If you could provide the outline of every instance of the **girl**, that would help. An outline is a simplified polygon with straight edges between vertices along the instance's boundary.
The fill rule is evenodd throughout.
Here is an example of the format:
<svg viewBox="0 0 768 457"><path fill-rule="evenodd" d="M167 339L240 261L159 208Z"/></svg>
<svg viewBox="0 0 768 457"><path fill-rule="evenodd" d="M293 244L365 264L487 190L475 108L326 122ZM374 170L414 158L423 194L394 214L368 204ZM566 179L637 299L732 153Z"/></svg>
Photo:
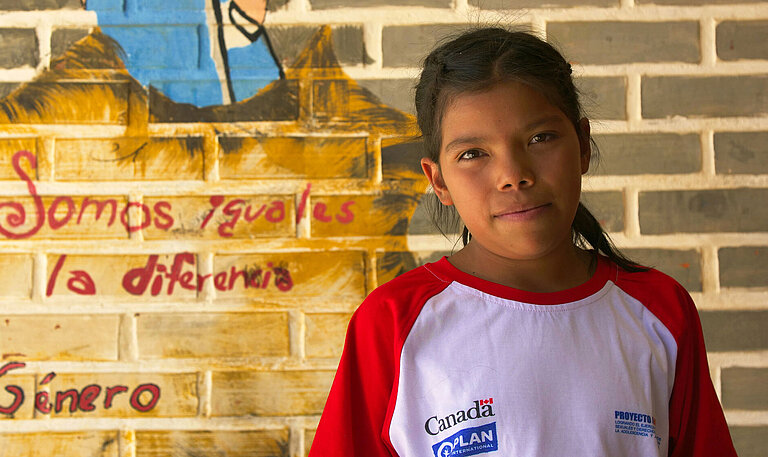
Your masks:
<svg viewBox="0 0 768 457"><path fill-rule="evenodd" d="M309 457L435 456L735 456L730 436L711 382L696 308L684 288L663 273L635 265L614 248L595 219L579 201L582 175L588 170L591 153L590 127L580 108L569 65L554 48L530 34L493 28L468 32L436 49L427 57L416 91L417 115L427 153L421 165L442 205L454 206L465 225L461 251L405 274L373 291L351 319L342 358Z"/></svg>

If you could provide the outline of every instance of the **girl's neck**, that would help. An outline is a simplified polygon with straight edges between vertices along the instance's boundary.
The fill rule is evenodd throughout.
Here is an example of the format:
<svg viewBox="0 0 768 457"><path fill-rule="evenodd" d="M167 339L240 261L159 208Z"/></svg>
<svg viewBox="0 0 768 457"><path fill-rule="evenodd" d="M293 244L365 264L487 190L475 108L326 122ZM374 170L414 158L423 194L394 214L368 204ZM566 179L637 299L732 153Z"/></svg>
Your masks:
<svg viewBox="0 0 768 457"><path fill-rule="evenodd" d="M463 271L479 278L525 291L543 293L562 291L586 283L592 276L596 268L595 255L571 244L559 250L537 259L512 259L500 256L486 249L478 243L470 241L463 249L449 257L451 264Z"/></svg>

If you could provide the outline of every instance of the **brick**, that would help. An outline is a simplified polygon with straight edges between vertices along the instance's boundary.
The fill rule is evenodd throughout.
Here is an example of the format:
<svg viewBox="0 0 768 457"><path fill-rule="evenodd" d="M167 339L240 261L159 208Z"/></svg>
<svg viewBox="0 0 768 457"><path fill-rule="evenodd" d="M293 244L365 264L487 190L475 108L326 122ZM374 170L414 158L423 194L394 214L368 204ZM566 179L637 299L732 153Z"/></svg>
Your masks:
<svg viewBox="0 0 768 457"><path fill-rule="evenodd" d="M638 3L643 4L673 5L701 6L705 4L734 4L757 3L764 1L762 0L688 0L637 0Z"/></svg>
<svg viewBox="0 0 768 457"><path fill-rule="evenodd" d="M717 25L716 34L716 44L717 54L719 58L726 61L744 59L768 59L768 21L725 21Z"/></svg>
<svg viewBox="0 0 768 457"><path fill-rule="evenodd" d="M735 248L722 248L718 250L720 278L720 284L724 287L768 287L768 248L764 247L737 247Z"/></svg>
<svg viewBox="0 0 768 457"><path fill-rule="evenodd" d="M768 427L764 426L730 426L730 432L737 454L741 457L764 457L765 449L768 449Z"/></svg>
<svg viewBox="0 0 768 457"><path fill-rule="evenodd" d="M452 4L451 0L310 0L311 9L324 9L344 7L364 7L387 6L419 6L439 8L450 8Z"/></svg>
<svg viewBox="0 0 768 457"><path fill-rule="evenodd" d="M601 224L604 230L611 232L620 232L624 230L624 206L622 193L609 191L597 192L584 192L581 199L584 204Z"/></svg>
<svg viewBox="0 0 768 457"><path fill-rule="evenodd" d="M656 234L682 232L687 233L730 232L760 232L768 230L768 207L753 204L768 199L768 189L746 189L708 190L650 192L639 192L639 210L640 226L642 234Z"/></svg>
<svg viewBox="0 0 768 457"><path fill-rule="evenodd" d="M547 24L547 37L560 45L569 61L589 65L599 65L644 62L698 62L700 58L698 22L603 22L591 21L589 22L551 22ZM671 41L676 46L668 46Z"/></svg>
<svg viewBox="0 0 768 457"><path fill-rule="evenodd" d="M194 254L184 253L183 254L145 255L65 255L63 262L60 255L49 255L47 273L49 294L56 298L63 297L69 299L76 297L81 301L99 300L108 297L140 300L145 301L154 297L167 300L171 299L196 298L196 258ZM169 280L167 276L172 272L174 262L178 265L180 281ZM58 275L51 274L61 261ZM92 282L92 288L83 287ZM78 275L77 271L85 272Z"/></svg>
<svg viewBox="0 0 768 457"><path fill-rule="evenodd" d="M702 291L702 282L701 265L699 253L694 250L638 249L624 249L623 252L631 259L645 266L655 268L671 276L689 291L694 292L698 292Z"/></svg>
<svg viewBox="0 0 768 457"><path fill-rule="evenodd" d="M367 139L363 137L220 137L220 174L222 179L287 178L325 179L330 178L367 178L367 164L368 156Z"/></svg>
<svg viewBox="0 0 768 457"><path fill-rule="evenodd" d="M39 61L39 57L38 40L34 29L20 29L0 28L0 68L11 68L27 66L35 67Z"/></svg>
<svg viewBox="0 0 768 457"><path fill-rule="evenodd" d="M269 12L276 11L280 9L289 3L290 0L271 0L267 2L267 9Z"/></svg>
<svg viewBox="0 0 768 457"><path fill-rule="evenodd" d="M700 315L707 348L710 351L737 351L764 350L768 349L768 334L765 330L768 326L768 311L758 310L760 311L701 311Z"/></svg>
<svg viewBox="0 0 768 457"><path fill-rule="evenodd" d="M338 59L341 64L358 65L371 62L366 53L362 26L348 25L335 26L332 30L332 42L334 51Z"/></svg>
<svg viewBox="0 0 768 457"><path fill-rule="evenodd" d="M763 410L768 409L768 368L758 368L728 367L722 369L721 377L722 385L722 401L724 408L730 409L753 410Z"/></svg>
<svg viewBox="0 0 768 457"><path fill-rule="evenodd" d="M238 431L219 430L215 431L200 430L188 431L136 431L136 457L163 457L175 455L204 456L250 457L289 456L289 433L286 429L275 430L253 431L248 430Z"/></svg>
<svg viewBox="0 0 768 457"><path fill-rule="evenodd" d="M11 100L6 100L16 109L12 112L0 113L0 123L12 122L17 123L86 124L107 124L126 125L129 117L128 102L130 87L128 81L100 82L31 82L15 93Z"/></svg>
<svg viewBox="0 0 768 457"><path fill-rule="evenodd" d="M211 412L213 417L250 415L259 416L319 415L322 411L335 373L329 369L319 371L235 372L214 372L212 377Z"/></svg>
<svg viewBox="0 0 768 457"><path fill-rule="evenodd" d="M155 87L161 88L168 78L170 72L197 71L200 66L202 49L200 47L202 29L196 24L184 24L172 23L173 19L168 19L169 22L150 25L138 18L124 25L113 25L101 24L100 28L103 33L109 36L121 36L132 41L143 43L153 43L149 47L132 47L131 54L132 61L137 69L156 70L160 73L148 82ZM178 40L187 40L193 43L184 52L178 52L170 43ZM179 75L174 75L169 78L183 80L185 76ZM158 2L153 2L156 8L163 6Z"/></svg>
<svg viewBox="0 0 768 457"><path fill-rule="evenodd" d="M329 80L324 79L312 81L312 104L311 109L313 117L319 120L327 122L332 121L342 121L347 119L350 113L349 108L349 82L345 79Z"/></svg>
<svg viewBox="0 0 768 457"><path fill-rule="evenodd" d="M768 132L724 132L714 134L715 162L717 172L725 174L763 174L768 173L768 140Z"/></svg>
<svg viewBox="0 0 768 457"><path fill-rule="evenodd" d="M415 253L404 251L388 251L378 255L376 264L377 272L377 285L383 284L406 272L411 270L418 265Z"/></svg>
<svg viewBox="0 0 768 457"><path fill-rule="evenodd" d="M37 433L0 433L0 446L3 450L4 455L18 457L80 457L84 456L113 457L119 457L118 432L114 431L57 432L45 431Z"/></svg>
<svg viewBox="0 0 768 457"><path fill-rule="evenodd" d="M5 315L0 318L0 345L2 352L27 361L40 360L74 361L89 360L118 360L118 338L119 316L109 315Z"/></svg>
<svg viewBox="0 0 768 457"><path fill-rule="evenodd" d="M55 145L56 179L66 181L163 180L202 180L204 171L203 148L203 137L195 137L165 138L127 137L108 139L57 139Z"/></svg>
<svg viewBox="0 0 768 457"><path fill-rule="evenodd" d="M297 79L277 79L268 81L264 78L253 78L257 83L267 85L256 94L236 104L213 105L200 108L192 104L176 103L166 96L162 91L167 89L166 83L172 83L180 90L194 90L197 84L194 80L186 81L175 79L171 81L150 81L149 96L149 121L155 123L216 123L239 122L274 121L297 121L299 114L299 85Z"/></svg>
<svg viewBox="0 0 768 457"><path fill-rule="evenodd" d="M11 298L27 299L31 298L32 290L33 260L32 256L27 254L0 254L0 297Z"/></svg>
<svg viewBox="0 0 768 457"><path fill-rule="evenodd" d="M214 358L218 359L237 357L278 357L290 355L288 317L287 313L188 313L158 314L142 313L137 318L137 335L140 359L178 358Z"/></svg>
<svg viewBox="0 0 768 457"><path fill-rule="evenodd" d="M642 100L642 114L644 118L663 118L678 115L696 117L752 116L768 113L768 76L741 76L677 77L644 77L641 84Z"/></svg>
<svg viewBox="0 0 768 457"><path fill-rule="evenodd" d="M312 199L312 211L311 236L316 237L367 236L395 236L407 234L408 219L419 201L413 196L391 192L378 195L361 195L317 196Z"/></svg>
<svg viewBox="0 0 768 457"><path fill-rule="evenodd" d="M217 255L214 259L214 281L207 280L205 287L215 286L218 298L246 297L257 300L274 300L298 298L304 300L322 298L326 299L358 301L365 296L365 266L363 253L350 251L336 251L332 252L312 252L230 255ZM251 284L262 285L245 287L243 275L239 273L230 290L229 286L232 276L232 268L239 272L246 268L252 277ZM222 275L218 287L215 275Z"/></svg>
<svg viewBox="0 0 768 457"><path fill-rule="evenodd" d="M410 114L415 115L416 112L414 102L414 89L416 81L412 79L361 79L355 81L376 96L381 102L389 106Z"/></svg>
<svg viewBox="0 0 768 457"><path fill-rule="evenodd" d="M50 418L96 418L117 417L122 418L139 417L144 418L167 417L193 417L197 415L198 407L198 382L196 373L176 373L172 374L156 373L58 373L49 384L51 399ZM64 393L73 390L77 390L77 401L74 412L72 408L73 395ZM100 388L91 388L92 410L88 402L86 387L93 385ZM158 388L157 395L144 386L153 385ZM123 386L128 389L114 390L114 386ZM134 397L139 405L132 405ZM109 405L106 399L111 399Z"/></svg>
<svg viewBox="0 0 768 457"><path fill-rule="evenodd" d="M273 237L296 237L294 195L254 195L250 196L163 197L155 197L145 198L143 203L153 211L155 222L143 230L145 239L188 239L192 238L215 239L247 239Z"/></svg>
<svg viewBox="0 0 768 457"><path fill-rule="evenodd" d="M692 134L607 134L593 137L599 146L599 161L593 160L590 173L596 175L674 174L679 173L693 173L701 170L701 150L699 136Z"/></svg>
<svg viewBox="0 0 768 457"><path fill-rule="evenodd" d="M13 228L5 227L16 236L21 238L46 239L81 239L85 237L95 239L128 239L128 231L122 221L129 221L122 213L127 204L127 198L120 196L77 197L63 196L56 197L42 197L43 207L45 211L42 217L44 223L38 226L39 219L34 200L30 197L8 198L8 202L14 202L26 209L27 214L22 225ZM9 237L3 234L0 239ZM7 211L0 211L1 215Z"/></svg>
<svg viewBox="0 0 768 457"><path fill-rule="evenodd" d="M291 65L306 47L310 38L319 30L316 26L287 26L278 25L269 27L269 36L276 54L285 66ZM358 25L340 25L332 27L331 39L334 53L339 62L344 65L358 65L372 62L365 49L362 26ZM268 6L272 6L271 0Z"/></svg>
<svg viewBox="0 0 768 457"><path fill-rule="evenodd" d="M13 168L14 156L21 151L28 151L37 159L40 146L39 142L34 138L8 138L4 139L0 139L0 179L17 180L23 179ZM34 180L37 180L37 167L33 168L31 163L26 157L20 155L18 159L21 168L26 175Z"/></svg>
<svg viewBox="0 0 768 457"><path fill-rule="evenodd" d="M61 56L72 44L87 36L90 32L90 30L86 28L69 28L65 29L56 29L52 31L51 40L51 57L54 58Z"/></svg>
<svg viewBox="0 0 768 457"><path fill-rule="evenodd" d="M195 0L189 0L175 1L171 3L168 2L164 5L158 2L150 0L140 0L132 2L134 4L129 4L128 8L135 8L136 11L160 11L165 10L185 12L183 11L199 11L201 4ZM125 3L127 0L117 0L117 3ZM116 0L100 0L101 1L113 2ZM95 2L99 0L91 0Z"/></svg>
<svg viewBox="0 0 768 457"><path fill-rule="evenodd" d="M439 235L446 235L450 238L454 235L460 235L463 229L463 223L454 206L446 206L442 205L433 192L427 192L420 197L419 202L408 224L408 235L422 235L426 234ZM439 225L434 225L436 220Z"/></svg>
<svg viewBox="0 0 768 457"><path fill-rule="evenodd" d="M581 77L574 80L576 86L580 94L580 100L585 109L587 115L590 119L605 120L623 120L627 118L626 97L626 79L622 77Z"/></svg>
<svg viewBox="0 0 768 457"><path fill-rule="evenodd" d="M468 28L463 24L432 24L430 25L385 26L382 31L383 66L388 67L418 67L423 59L435 45L439 41L447 35L459 32Z"/></svg>
<svg viewBox="0 0 768 457"><path fill-rule="evenodd" d="M2 376L2 380L0 380L0 407L5 408L9 408L20 399L16 388L21 390L23 396L22 403L18 407L13 414L8 414L0 413L0 424L3 419L12 420L28 420L34 418L34 406L35 376L30 374L7 374ZM4 353L0 367L11 361L15 361L16 357L7 357ZM3 439L3 435L0 433L0 448L2 448ZM11 391L6 390L10 387Z"/></svg>
<svg viewBox="0 0 768 457"><path fill-rule="evenodd" d="M15 10L26 11L52 9L78 9L82 8L81 0L0 0L0 10Z"/></svg>
<svg viewBox="0 0 768 457"><path fill-rule="evenodd" d="M418 139L405 137L406 138L382 138L381 143L382 177L385 181L391 180L398 181L405 179L413 179L426 182L423 172L420 165L420 158L425 155L422 144Z"/></svg>
<svg viewBox="0 0 768 457"><path fill-rule="evenodd" d="M567 7L590 6L608 7L613 6L619 6L619 0L561 0L547 1L545 5L542 5L542 2L537 0L469 0L469 5L486 10L504 10L520 8L539 8L543 6L550 7Z"/></svg>
<svg viewBox="0 0 768 457"><path fill-rule="evenodd" d="M332 357L336 358L341 356L344 343L344 337L351 314L347 313L306 313L306 337L305 344L307 357L311 358L322 357Z"/></svg>
<svg viewBox="0 0 768 457"><path fill-rule="evenodd" d="M418 252L406 251L389 251L381 253L377 256L377 285L383 284L408 271L425 264L436 262L445 256L450 256L461 248L461 241L458 234L447 238L455 242L453 249L445 251L422 251Z"/></svg>

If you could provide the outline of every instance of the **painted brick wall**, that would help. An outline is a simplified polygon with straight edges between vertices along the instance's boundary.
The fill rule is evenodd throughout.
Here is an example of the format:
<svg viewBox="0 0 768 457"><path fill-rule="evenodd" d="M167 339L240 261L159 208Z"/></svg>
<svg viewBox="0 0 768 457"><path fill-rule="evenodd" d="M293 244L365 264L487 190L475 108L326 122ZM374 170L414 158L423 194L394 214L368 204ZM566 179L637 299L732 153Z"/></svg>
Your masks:
<svg viewBox="0 0 768 457"><path fill-rule="evenodd" d="M271 82L255 64L229 59L233 93L220 83L222 101L209 106L200 103L203 59L215 51L190 46L180 55L161 37L192 30L197 44L217 41L215 8L195 1L92 0L85 9L78 0L0 0L0 368L0 454L17 456L306 455L332 378L349 316L370 289L421 262L432 260L452 248L429 224L420 200L426 186L418 174L411 97L419 60L439 36L470 24L521 24L555 41L573 63L602 155L587 180L585 199L619 244L631 254L673 275L691 292L700 310L713 377L740 456L764 456L768 451L768 212L768 27L768 2L741 0L559 0L545 3L527 0L272 0L264 23L276 58L269 68L286 76ZM114 41L123 30L143 43L137 50L118 40L128 53L144 53L142 62L126 65ZM235 24L223 22L222 37L242 46ZM176 8L172 19L155 20L162 8Z"/></svg>

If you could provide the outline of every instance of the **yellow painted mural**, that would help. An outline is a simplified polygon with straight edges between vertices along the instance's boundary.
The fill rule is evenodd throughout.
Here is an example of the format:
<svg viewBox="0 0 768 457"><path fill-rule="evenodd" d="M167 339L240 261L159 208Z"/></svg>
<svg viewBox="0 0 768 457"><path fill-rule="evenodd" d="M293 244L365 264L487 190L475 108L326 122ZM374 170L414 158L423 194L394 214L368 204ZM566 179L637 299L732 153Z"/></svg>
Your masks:
<svg viewBox="0 0 768 457"><path fill-rule="evenodd" d="M242 88L231 75L227 78L236 90L212 106L183 100L178 87L142 83L124 61L119 40L98 27L51 62L51 67L0 100L0 127L9 134L0 139L0 242L12 248L0 254L0 296L17 304L20 312L0 316L0 419L21 424L24 431L0 434L3 447L15 456L70 455L138 456L291 455L308 446L330 385L350 314L372 288L416 264L406 242L410 220L426 188L413 156L417 131L411 115L387 106L343 72L334 53L331 27L318 27L294 62L283 68L270 45L277 76L249 96L233 97ZM40 435L51 418L57 432Z"/></svg>

